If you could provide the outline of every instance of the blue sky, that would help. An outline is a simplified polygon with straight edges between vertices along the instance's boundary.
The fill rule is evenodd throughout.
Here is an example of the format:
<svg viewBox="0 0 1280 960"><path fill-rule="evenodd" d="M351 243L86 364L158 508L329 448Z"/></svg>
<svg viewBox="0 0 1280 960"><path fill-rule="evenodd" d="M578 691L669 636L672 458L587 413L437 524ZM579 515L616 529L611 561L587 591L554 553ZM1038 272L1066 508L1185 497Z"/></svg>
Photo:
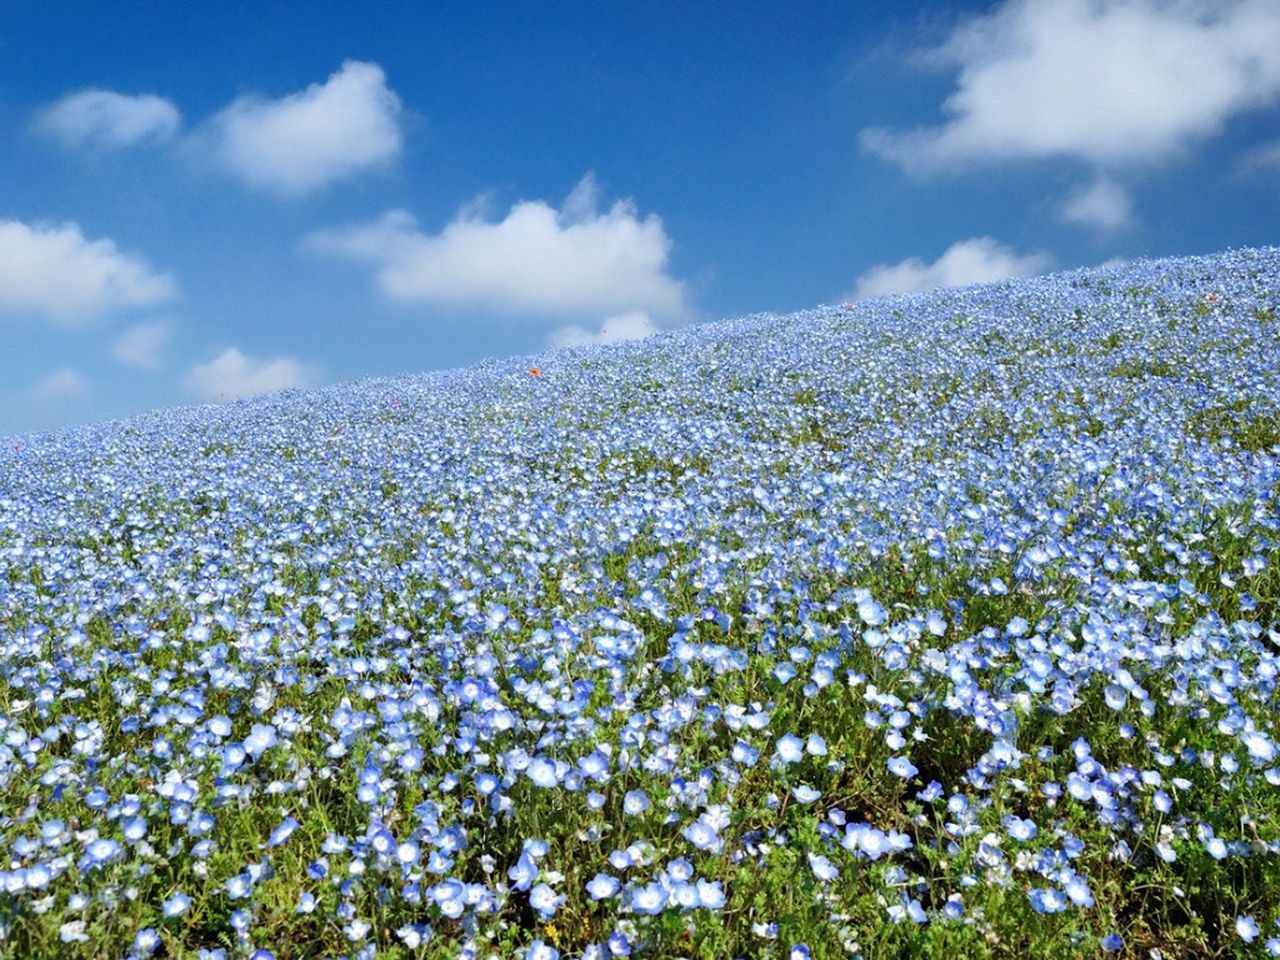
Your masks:
<svg viewBox="0 0 1280 960"><path fill-rule="evenodd" d="M9 4L0 40L0 430L12 433L287 387L450 366L564 344L637 336L683 323L1103 262L1277 242L1280 184L1280 5L1271 0L1006 0L995 3L773 4L545 4L443 5L229 4Z"/></svg>

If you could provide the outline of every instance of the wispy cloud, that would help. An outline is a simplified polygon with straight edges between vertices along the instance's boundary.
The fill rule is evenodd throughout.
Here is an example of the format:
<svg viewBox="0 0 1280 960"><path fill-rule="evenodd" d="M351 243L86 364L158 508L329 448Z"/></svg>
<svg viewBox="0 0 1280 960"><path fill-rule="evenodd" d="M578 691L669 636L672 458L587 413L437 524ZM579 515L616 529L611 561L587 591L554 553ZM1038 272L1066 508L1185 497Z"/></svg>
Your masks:
<svg viewBox="0 0 1280 960"><path fill-rule="evenodd" d="M184 382L190 391L202 399L235 399L269 393L289 388L311 386L319 380L320 374L318 368L291 357L283 356L265 360L251 357L230 346L209 362L192 367Z"/></svg>
<svg viewBox="0 0 1280 960"><path fill-rule="evenodd" d="M166 320L151 320L129 326L113 341L110 351L113 358L126 365L145 370L157 370L162 366L164 353L172 339L172 324Z"/></svg>
<svg viewBox="0 0 1280 960"><path fill-rule="evenodd" d="M920 292L938 288L993 282L1035 274L1048 268L1053 260L1040 252L1021 256L989 236L971 238L954 244L931 264L915 256L893 264L880 264L863 273L856 281L854 290L846 295L846 299L864 299L882 294Z"/></svg>
<svg viewBox="0 0 1280 960"><path fill-rule="evenodd" d="M641 311L633 311L606 318L597 329L591 329L577 324L562 326L553 331L547 338L549 345L559 348L592 344L607 344L645 338L658 332L658 328L648 313Z"/></svg>
<svg viewBox="0 0 1280 960"><path fill-rule="evenodd" d="M39 112L36 122L37 128L69 147L84 146L111 149L165 142L175 137L181 126L181 113L171 101L156 95L128 95L109 90L89 89L68 94Z"/></svg>

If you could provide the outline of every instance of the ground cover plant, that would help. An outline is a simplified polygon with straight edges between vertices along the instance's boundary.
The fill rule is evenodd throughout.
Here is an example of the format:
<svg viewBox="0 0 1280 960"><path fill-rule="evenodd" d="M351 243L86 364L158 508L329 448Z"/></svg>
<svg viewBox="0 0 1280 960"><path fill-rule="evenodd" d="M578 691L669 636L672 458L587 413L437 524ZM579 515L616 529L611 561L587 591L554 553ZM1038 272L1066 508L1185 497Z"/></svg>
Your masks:
<svg viewBox="0 0 1280 960"><path fill-rule="evenodd" d="M0 453L0 954L17 957L599 957L1179 956L1280 954L1280 767L1276 712L1280 662L1280 249L1158 261L697 326L641 341L193 409L6 441Z"/></svg>

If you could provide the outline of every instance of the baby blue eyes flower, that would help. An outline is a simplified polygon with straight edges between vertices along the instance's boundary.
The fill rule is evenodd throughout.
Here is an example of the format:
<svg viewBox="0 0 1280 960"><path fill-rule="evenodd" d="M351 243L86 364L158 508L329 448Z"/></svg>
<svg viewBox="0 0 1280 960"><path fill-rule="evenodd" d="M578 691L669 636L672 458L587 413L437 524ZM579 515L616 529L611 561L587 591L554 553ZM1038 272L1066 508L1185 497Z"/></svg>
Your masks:
<svg viewBox="0 0 1280 960"><path fill-rule="evenodd" d="M547 883L541 883L532 888L529 894L530 906L539 913L540 918L544 920L550 919L556 912L559 906L564 903L567 898L563 895L557 895L553 889Z"/></svg>
<svg viewBox="0 0 1280 960"><path fill-rule="evenodd" d="M613 896L620 887L619 880L607 874L597 873L586 885L585 889L592 898L597 901Z"/></svg>
<svg viewBox="0 0 1280 960"><path fill-rule="evenodd" d="M1250 943L1259 935L1260 931L1254 917L1250 915L1241 915L1236 917L1234 927L1236 933L1245 943Z"/></svg>
<svg viewBox="0 0 1280 960"><path fill-rule="evenodd" d="M530 780L537 786L543 788L551 788L557 786L559 782L556 772L555 763L542 758L537 758L530 762L526 772Z"/></svg>
<svg viewBox="0 0 1280 960"><path fill-rule="evenodd" d="M1029 891L1028 898L1033 908L1037 913L1046 914L1061 912L1067 908L1067 901L1064 895L1058 890L1054 888L1034 888Z"/></svg>
<svg viewBox="0 0 1280 960"><path fill-rule="evenodd" d="M807 785L802 784L792 789L793 796L798 803L807 804L814 802L821 797L821 793L815 789Z"/></svg>
<svg viewBox="0 0 1280 960"><path fill-rule="evenodd" d="M716 829L706 819L701 818L686 827L683 832L683 837L700 850L709 850L718 846L720 842L720 838Z"/></svg>
<svg viewBox="0 0 1280 960"><path fill-rule="evenodd" d="M251 880L247 874L239 874L227 880L225 885L228 895L231 899L242 899L249 896L252 888Z"/></svg>
<svg viewBox="0 0 1280 960"><path fill-rule="evenodd" d="M418 862L420 854L420 846L415 842L411 841L407 841L399 844L396 848L396 858L399 863L405 866L410 866Z"/></svg>
<svg viewBox="0 0 1280 960"><path fill-rule="evenodd" d="M508 877L516 890L523 891L528 890L538 873L538 868L534 860L526 849L521 855L517 861L508 871Z"/></svg>
<svg viewBox="0 0 1280 960"><path fill-rule="evenodd" d="M825 856L809 853L807 856L810 868L816 878L822 881L829 881L838 877L840 872L836 866Z"/></svg>
<svg viewBox="0 0 1280 960"><path fill-rule="evenodd" d="M811 960L811 952L807 945L803 944L796 944L791 947L788 956L788 960Z"/></svg>
<svg viewBox="0 0 1280 960"><path fill-rule="evenodd" d="M300 827L300 824L294 817L288 817L274 828L267 842L267 847L272 848L279 846L286 842L291 835Z"/></svg>
<svg viewBox="0 0 1280 960"><path fill-rule="evenodd" d="M896 756L889 759L887 763L888 770L896 776L904 778L909 778L918 773L918 769L913 765L908 757L904 756Z"/></svg>
<svg viewBox="0 0 1280 960"><path fill-rule="evenodd" d="M868 598L858 602L857 612L860 619L868 626L876 627L884 624L887 619L887 612L884 607L872 599Z"/></svg>
<svg viewBox="0 0 1280 960"><path fill-rule="evenodd" d="M1094 899L1084 879L1078 876L1073 876L1066 880L1063 886L1064 891L1073 904L1082 908L1091 908L1094 904Z"/></svg>
<svg viewBox="0 0 1280 960"><path fill-rule="evenodd" d="M126 839L131 842L136 842L142 840L145 836L147 832L147 824L145 820L139 817L133 817L123 823L123 832Z"/></svg>
<svg viewBox="0 0 1280 960"><path fill-rule="evenodd" d="M793 734L788 733L777 740L775 745L777 755L783 764L789 764L798 762L804 758L805 742Z"/></svg>
<svg viewBox="0 0 1280 960"><path fill-rule="evenodd" d="M167 918L177 917L183 915L188 909L192 902L191 898L180 892L175 894L165 901L162 907L163 915Z"/></svg>
<svg viewBox="0 0 1280 960"><path fill-rule="evenodd" d="M1103 937L1100 944L1103 950L1110 952L1118 951L1123 948L1124 943L1123 939L1117 932L1112 932Z"/></svg>
<svg viewBox="0 0 1280 960"><path fill-rule="evenodd" d="M650 803L649 799L645 792L640 790L633 790L627 792L624 797L623 804L623 809L626 814L634 816L638 815L649 809Z"/></svg>
<svg viewBox="0 0 1280 960"><path fill-rule="evenodd" d="M1006 818L1006 831L1011 838L1018 841L1027 841L1035 837L1038 831L1036 824L1030 819L1022 819L1012 815Z"/></svg>
<svg viewBox="0 0 1280 960"><path fill-rule="evenodd" d="M538 938L529 946L524 955L524 960L559 960L560 956L559 951Z"/></svg>
<svg viewBox="0 0 1280 960"><path fill-rule="evenodd" d="M1270 763L1276 756L1276 750L1274 744L1264 734L1257 732L1251 732L1243 735L1242 740L1251 759L1259 763Z"/></svg>
<svg viewBox="0 0 1280 960"><path fill-rule="evenodd" d="M147 928L137 932L133 944L133 953L140 958L148 957L160 946L160 938L157 932L152 928Z"/></svg>
<svg viewBox="0 0 1280 960"><path fill-rule="evenodd" d="M718 910L723 908L726 902L725 895L719 881L709 881L700 878L695 884L698 902L701 907L711 910Z"/></svg>
<svg viewBox="0 0 1280 960"><path fill-rule="evenodd" d="M633 909L638 913L646 915L655 915L659 913L665 908L667 901L667 893L662 887L656 884L650 884L635 889L632 895L631 904Z"/></svg>

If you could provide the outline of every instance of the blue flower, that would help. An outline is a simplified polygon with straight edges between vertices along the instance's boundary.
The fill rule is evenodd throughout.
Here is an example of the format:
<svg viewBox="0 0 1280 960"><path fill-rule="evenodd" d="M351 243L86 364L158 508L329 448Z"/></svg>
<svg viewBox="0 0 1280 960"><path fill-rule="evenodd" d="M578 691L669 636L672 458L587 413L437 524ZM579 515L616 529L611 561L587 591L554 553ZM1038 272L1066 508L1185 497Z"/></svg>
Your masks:
<svg viewBox="0 0 1280 960"><path fill-rule="evenodd" d="M597 873L586 885L586 890L593 900L601 900L613 896L620 887L619 880L607 874Z"/></svg>
<svg viewBox="0 0 1280 960"><path fill-rule="evenodd" d="M888 770L896 776L904 778L909 778L915 776L919 771L911 762L909 758L905 756L896 756L890 758L887 763Z"/></svg>

